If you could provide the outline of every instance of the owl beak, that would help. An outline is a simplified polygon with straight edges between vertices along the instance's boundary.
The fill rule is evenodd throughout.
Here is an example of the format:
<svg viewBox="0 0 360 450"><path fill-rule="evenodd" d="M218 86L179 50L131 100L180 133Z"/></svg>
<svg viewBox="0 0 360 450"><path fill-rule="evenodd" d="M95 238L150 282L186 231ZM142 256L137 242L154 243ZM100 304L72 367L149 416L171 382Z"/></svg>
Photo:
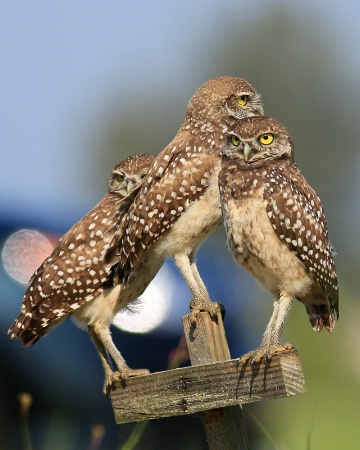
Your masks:
<svg viewBox="0 0 360 450"><path fill-rule="evenodd" d="M264 110L262 106L259 106L258 111L259 115L264 116Z"/></svg>
<svg viewBox="0 0 360 450"><path fill-rule="evenodd" d="M247 143L246 144L245 142L243 151L244 157L245 162L248 162L249 157L252 151L252 147Z"/></svg>

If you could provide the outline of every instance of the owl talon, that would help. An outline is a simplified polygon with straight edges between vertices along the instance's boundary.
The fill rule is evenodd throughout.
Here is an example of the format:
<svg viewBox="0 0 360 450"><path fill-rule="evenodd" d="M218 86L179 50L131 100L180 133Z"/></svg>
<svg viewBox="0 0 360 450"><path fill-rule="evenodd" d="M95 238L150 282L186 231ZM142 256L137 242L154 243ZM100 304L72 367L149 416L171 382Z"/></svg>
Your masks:
<svg viewBox="0 0 360 450"><path fill-rule="evenodd" d="M150 374L150 371L147 369L132 369L128 368L121 371L115 371L108 375L106 377L104 384L103 393L104 391L105 396L110 397L110 392L116 389L115 383L120 381L126 384L126 379L139 376L144 376Z"/></svg>
<svg viewBox="0 0 360 450"><path fill-rule="evenodd" d="M222 304L214 302L208 301L203 301L201 302L193 300L190 303L190 308L189 317L190 323L195 327L197 323L199 312L208 312L212 319L216 320L220 310L223 319L225 315L225 310Z"/></svg>
<svg viewBox="0 0 360 450"><path fill-rule="evenodd" d="M110 397L110 393L115 389L115 384L116 382L121 380L121 375L119 371L116 371L106 375L103 388L103 392L106 397Z"/></svg>
<svg viewBox="0 0 360 450"><path fill-rule="evenodd" d="M144 376L150 374L150 371L147 369L131 369L129 368L124 371L123 371L121 375L121 379L125 381L126 379L140 376Z"/></svg>
<svg viewBox="0 0 360 450"><path fill-rule="evenodd" d="M261 347L261 345L258 349L251 351L240 357L240 364L243 365L250 363L250 366L253 366L253 364L260 364L261 362L265 365L270 363L273 355L289 350L293 350L295 347L290 343L286 343L278 346L273 346Z"/></svg>

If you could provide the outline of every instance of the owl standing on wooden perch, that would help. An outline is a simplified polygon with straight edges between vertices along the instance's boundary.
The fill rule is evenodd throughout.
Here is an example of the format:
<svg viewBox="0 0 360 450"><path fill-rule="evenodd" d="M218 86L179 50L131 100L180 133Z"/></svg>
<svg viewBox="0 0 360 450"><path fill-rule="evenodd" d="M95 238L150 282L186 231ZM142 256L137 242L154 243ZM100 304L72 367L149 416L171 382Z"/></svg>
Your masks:
<svg viewBox="0 0 360 450"><path fill-rule="evenodd" d="M285 128L274 119L263 117L252 117L243 119L227 133L223 150L222 167L219 176L219 184L222 208L228 243L236 262L250 272L275 297L273 313L265 331L262 342L259 348L243 356L240 362L259 362L262 358L269 359L275 353L292 347L291 343L282 345L280 341L283 326L294 298L300 300L305 306L309 320L314 330L321 331L324 327L332 333L339 313L338 300L338 286L332 247L329 240L327 223L320 199L309 185L294 162L294 149L292 140Z"/></svg>
<svg viewBox="0 0 360 450"><path fill-rule="evenodd" d="M121 219L118 213L120 205L126 210L133 199L132 196L140 186L153 159L152 155L142 154L130 156L114 167L108 186L108 193L93 209L70 229L59 241L53 252L34 273L24 296L20 314L8 330L12 338L21 338L25 347L33 344L72 314L81 325L86 325L99 353L105 372L104 392L107 396L114 380L124 375L129 376L143 375L149 372L145 369L131 370L113 342L109 328L114 315L128 303L128 291L121 291L119 286L112 286L111 268L105 266L104 257L115 232L119 230ZM112 371L110 355L119 372Z"/></svg>

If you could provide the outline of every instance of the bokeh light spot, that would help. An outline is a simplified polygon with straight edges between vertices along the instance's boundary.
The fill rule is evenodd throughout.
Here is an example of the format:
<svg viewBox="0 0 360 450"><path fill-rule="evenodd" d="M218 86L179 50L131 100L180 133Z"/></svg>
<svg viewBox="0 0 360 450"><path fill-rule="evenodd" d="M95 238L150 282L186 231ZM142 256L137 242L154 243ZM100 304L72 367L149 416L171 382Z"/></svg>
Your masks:
<svg viewBox="0 0 360 450"><path fill-rule="evenodd" d="M45 235L35 230L23 229L12 234L5 242L2 252L2 263L8 275L18 282L26 285L34 272L51 253L54 247L54 246Z"/></svg>
<svg viewBox="0 0 360 450"><path fill-rule="evenodd" d="M130 311L126 309L121 311L114 317L113 324L122 330L134 333L146 333L160 326L167 318L169 314L173 295L173 287L175 283L170 269L164 266L159 273L145 291L142 296L129 307Z"/></svg>
<svg viewBox="0 0 360 450"><path fill-rule="evenodd" d="M125 309L118 313L113 320L113 324L122 330L134 333L146 333L158 327L167 315L168 311L168 305L159 285L154 281L134 304L130 306L129 310Z"/></svg>

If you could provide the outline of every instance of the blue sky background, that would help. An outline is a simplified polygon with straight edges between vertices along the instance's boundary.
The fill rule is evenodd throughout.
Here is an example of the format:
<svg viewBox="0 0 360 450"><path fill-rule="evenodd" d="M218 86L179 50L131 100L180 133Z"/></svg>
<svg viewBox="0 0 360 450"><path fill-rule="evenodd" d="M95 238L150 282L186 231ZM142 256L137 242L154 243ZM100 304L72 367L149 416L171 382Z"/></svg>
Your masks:
<svg viewBox="0 0 360 450"><path fill-rule="evenodd" d="M194 1L172 2L160 1L139 3L108 0L104 2L79 0L75 2L41 1L0 1L0 57L1 65L0 104L2 171L0 179L0 208L15 212L42 209L56 201L60 208L75 210L88 208L101 193L85 181L87 167L93 163L93 153L102 149L89 148L89 142L94 136L94 127L113 104L114 94L120 106L130 95L140 103L145 100L149 91L164 84L184 93L184 105L204 79L199 79L196 68L210 66L211 54L200 54L204 42L211 42L216 50L219 33L226 33L226 18L238 18L239 28L260 16L265 17L274 5L288 5L288 2L266 1ZM285 7L301 20L317 23L322 35L332 42L334 52L342 55L341 62L355 81L360 77L358 46L349 43L360 43L359 7L355 1L315 2L306 1Z"/></svg>

